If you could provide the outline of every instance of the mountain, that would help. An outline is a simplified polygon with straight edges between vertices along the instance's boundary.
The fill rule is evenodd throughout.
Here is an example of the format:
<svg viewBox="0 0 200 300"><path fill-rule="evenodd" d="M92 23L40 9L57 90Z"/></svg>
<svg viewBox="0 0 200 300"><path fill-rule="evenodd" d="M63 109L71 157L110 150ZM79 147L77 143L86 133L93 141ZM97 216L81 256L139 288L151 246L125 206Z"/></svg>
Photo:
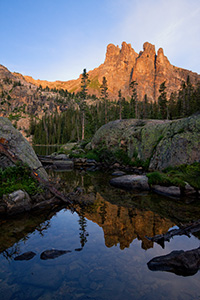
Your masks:
<svg viewBox="0 0 200 300"><path fill-rule="evenodd" d="M147 42L143 46L143 50L138 55L129 43L123 42L121 48L110 43L107 47L105 62L93 70L89 71L90 84L88 89L90 94L100 95L100 88L103 76L107 79L109 95L110 99L117 98L119 89L124 97L130 96L130 92L129 85L131 81L137 81L137 92L139 100L143 100L146 93L149 100L155 101L158 97L160 84L166 80L167 94L168 98L172 92L179 90L183 81L187 81L189 75L190 81L194 86L200 79L200 75L191 71L173 66L165 55L163 50L161 47L156 54L155 46ZM50 88L61 88L66 89L70 92L75 92L80 91L81 81L81 75L77 80L48 82L49 81L35 80L29 76L23 76L23 79L30 83L38 86L41 85L44 89L47 85ZM18 74L14 74L17 76L22 76Z"/></svg>
<svg viewBox="0 0 200 300"><path fill-rule="evenodd" d="M17 128L21 131L23 135L27 137L29 128L30 116L33 116L39 119L47 112L53 112L57 111L58 113L65 110L70 106L73 100L69 99L66 103L66 97L58 92L48 91L42 91L38 86L27 81L21 74L17 73L11 73L7 68L0 64L0 117L8 117ZM72 105L75 106L74 102Z"/></svg>

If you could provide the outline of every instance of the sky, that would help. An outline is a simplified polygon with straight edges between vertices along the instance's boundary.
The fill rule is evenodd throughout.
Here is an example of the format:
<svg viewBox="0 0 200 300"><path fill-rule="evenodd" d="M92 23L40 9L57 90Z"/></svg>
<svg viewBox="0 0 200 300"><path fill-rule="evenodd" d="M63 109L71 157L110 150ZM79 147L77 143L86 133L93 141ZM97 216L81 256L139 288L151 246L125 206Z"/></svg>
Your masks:
<svg viewBox="0 0 200 300"><path fill-rule="evenodd" d="M121 46L123 41L130 43L138 54L143 48L143 44L147 41L155 45L157 51L161 46L172 65L200 73L200 0L74 0L0 0L0 63L10 70L31 76L35 79L39 79L52 81L59 80L65 81L78 78L85 67L88 72L104 62L107 45L111 43Z"/></svg>

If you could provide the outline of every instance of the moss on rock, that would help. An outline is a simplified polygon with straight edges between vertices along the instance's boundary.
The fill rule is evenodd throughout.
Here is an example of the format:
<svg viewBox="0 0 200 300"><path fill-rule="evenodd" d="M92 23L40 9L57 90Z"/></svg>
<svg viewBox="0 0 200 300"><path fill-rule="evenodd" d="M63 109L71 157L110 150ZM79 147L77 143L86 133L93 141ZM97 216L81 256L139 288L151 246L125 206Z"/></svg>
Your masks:
<svg viewBox="0 0 200 300"><path fill-rule="evenodd" d="M191 117L173 121L151 120L138 120L134 119L124 120L119 120L106 124L99 129L94 136L91 143L93 149L105 148L113 152L119 150L123 150L132 159L138 160L144 163L149 162L149 168L153 170L161 170L170 166L175 166L183 164L190 164L196 161L200 161L200 114Z"/></svg>

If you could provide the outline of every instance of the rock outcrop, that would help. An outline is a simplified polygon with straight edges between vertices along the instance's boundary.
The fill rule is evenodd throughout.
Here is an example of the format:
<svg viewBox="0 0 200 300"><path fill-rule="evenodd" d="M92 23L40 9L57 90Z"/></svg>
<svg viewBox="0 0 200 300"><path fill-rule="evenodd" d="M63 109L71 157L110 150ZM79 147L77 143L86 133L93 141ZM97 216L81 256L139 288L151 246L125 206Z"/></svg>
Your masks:
<svg viewBox="0 0 200 300"><path fill-rule="evenodd" d="M139 100L143 100L146 93L149 100L154 101L158 99L160 84L166 80L167 94L169 97L172 92L176 91L180 88L183 81L187 82L187 78L189 75L191 84L196 84L200 79L200 75L196 73L171 65L162 48L159 49L156 54L155 46L147 42L144 43L143 50L138 55L129 43L123 42L121 48L110 43L107 47L105 62L93 70L89 71L90 84L88 89L90 94L100 95L100 87L102 83L102 79L105 75L108 85L108 90L110 99L115 99L118 95L120 88L124 97L130 96L129 83L134 80L138 83L137 90ZM41 85L44 89L47 85L50 88L61 88L66 89L71 92L75 92L80 91L81 83L81 75L77 80L48 82L48 81L35 80L29 76L22 76L26 81L38 86Z"/></svg>
<svg viewBox="0 0 200 300"><path fill-rule="evenodd" d="M127 153L127 154L133 161L138 160L149 165L149 169L154 170L161 170L170 166L172 167L183 164L189 164L200 161L200 114L186 118L172 121L150 120L138 120L134 119L113 121L101 127L94 136L91 143L93 149L96 149L104 147L114 152L120 149Z"/></svg>
<svg viewBox="0 0 200 300"><path fill-rule="evenodd" d="M0 117L0 143L8 149L10 154L15 156L21 161L25 164L29 164L28 165L31 169L36 170L40 177L46 180L48 180L48 176L41 163L38 159L33 149L28 142L22 135L19 131L14 128L11 123L7 118ZM0 152L0 167L5 168L5 167L13 165L13 162L4 153Z"/></svg>
<svg viewBox="0 0 200 300"><path fill-rule="evenodd" d="M195 274L196 274L200 267L200 248L199 248L188 251L182 251L184 250L176 251L172 251L170 254L153 258L152 260L148 262L148 268L153 271L165 271L175 273L176 275L187 276L191 276Z"/></svg>

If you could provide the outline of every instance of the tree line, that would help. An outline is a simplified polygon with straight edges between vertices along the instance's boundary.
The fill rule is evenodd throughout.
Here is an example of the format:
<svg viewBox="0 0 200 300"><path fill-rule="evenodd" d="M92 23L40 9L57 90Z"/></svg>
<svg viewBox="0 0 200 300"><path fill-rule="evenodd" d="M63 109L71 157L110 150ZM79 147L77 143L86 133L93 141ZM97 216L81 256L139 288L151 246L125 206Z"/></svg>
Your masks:
<svg viewBox="0 0 200 300"><path fill-rule="evenodd" d="M90 82L88 74L84 68L81 78L81 92L72 94L65 90L57 90L58 93L64 97L73 99L77 106L69 106L65 111L59 114L57 111L52 114L45 113L41 120L37 121L32 115L30 123L30 132L33 136L33 143L38 144L62 144L71 141L89 140L100 127L110 121L118 119L127 119L131 118L146 119L175 119L189 116L200 111L200 82L194 87L191 83L188 75L187 81L182 83L180 90L172 93L168 100L166 90L166 81L160 85L158 100L150 102L146 94L142 102L138 100L137 89L137 82L133 80L130 84L131 99L127 100L122 94L121 90L118 91L118 98L114 101L109 100L107 79L104 76L100 87L101 91L100 98L88 94L88 86ZM95 101L92 105L88 105L86 100L91 98Z"/></svg>

